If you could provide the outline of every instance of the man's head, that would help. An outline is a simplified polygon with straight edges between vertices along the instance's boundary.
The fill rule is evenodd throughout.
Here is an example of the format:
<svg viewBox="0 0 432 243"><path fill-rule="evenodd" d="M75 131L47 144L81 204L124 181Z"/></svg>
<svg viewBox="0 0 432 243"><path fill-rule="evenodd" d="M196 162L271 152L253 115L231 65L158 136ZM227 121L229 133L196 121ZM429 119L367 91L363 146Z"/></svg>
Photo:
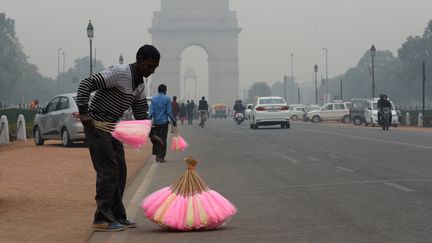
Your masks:
<svg viewBox="0 0 432 243"><path fill-rule="evenodd" d="M382 99L385 100L387 100L388 96L387 98L387 95L383 94L385 95L382 95Z"/></svg>
<svg viewBox="0 0 432 243"><path fill-rule="evenodd" d="M177 101L177 96L173 96L173 101Z"/></svg>
<svg viewBox="0 0 432 243"><path fill-rule="evenodd" d="M137 70L139 75L144 77L146 78L153 74L155 70L159 65L160 58L160 54L159 52L154 46L150 45L145 45L141 47L140 47L136 55L136 64Z"/></svg>
<svg viewBox="0 0 432 243"><path fill-rule="evenodd" d="M159 93L163 93L166 94L167 90L167 86L164 84L162 84L158 86L158 91Z"/></svg>
<svg viewBox="0 0 432 243"><path fill-rule="evenodd" d="M202 100L205 100L205 96L202 96Z"/></svg>

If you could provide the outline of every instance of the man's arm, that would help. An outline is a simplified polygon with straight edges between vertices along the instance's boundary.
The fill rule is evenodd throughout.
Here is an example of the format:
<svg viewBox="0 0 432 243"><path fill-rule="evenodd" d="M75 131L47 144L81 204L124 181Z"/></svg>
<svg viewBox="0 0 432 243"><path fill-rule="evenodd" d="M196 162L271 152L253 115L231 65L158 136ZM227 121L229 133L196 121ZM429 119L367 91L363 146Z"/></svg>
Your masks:
<svg viewBox="0 0 432 243"><path fill-rule="evenodd" d="M137 94L132 105L132 109L134 116L136 120L141 120L148 119L148 114L149 108L147 98L145 95L144 88L143 91L139 94Z"/></svg>

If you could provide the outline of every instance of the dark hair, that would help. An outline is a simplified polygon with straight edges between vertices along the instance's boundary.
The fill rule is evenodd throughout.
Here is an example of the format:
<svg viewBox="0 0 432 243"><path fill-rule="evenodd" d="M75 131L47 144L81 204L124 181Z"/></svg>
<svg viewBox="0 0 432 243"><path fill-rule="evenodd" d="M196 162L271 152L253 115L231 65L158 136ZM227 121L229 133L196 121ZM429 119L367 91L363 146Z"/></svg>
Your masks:
<svg viewBox="0 0 432 243"><path fill-rule="evenodd" d="M176 101L177 100L177 96L173 96L173 101Z"/></svg>
<svg viewBox="0 0 432 243"><path fill-rule="evenodd" d="M205 96L202 96L202 100L205 100Z"/></svg>
<svg viewBox="0 0 432 243"><path fill-rule="evenodd" d="M164 84L162 84L158 86L158 92L160 93L161 92L166 93L167 89L167 86Z"/></svg>
<svg viewBox="0 0 432 243"><path fill-rule="evenodd" d="M136 59L137 61L140 59L144 60L149 59L154 59L159 60L160 58L160 54L159 52L154 46L145 44L147 45L140 47L136 55Z"/></svg>

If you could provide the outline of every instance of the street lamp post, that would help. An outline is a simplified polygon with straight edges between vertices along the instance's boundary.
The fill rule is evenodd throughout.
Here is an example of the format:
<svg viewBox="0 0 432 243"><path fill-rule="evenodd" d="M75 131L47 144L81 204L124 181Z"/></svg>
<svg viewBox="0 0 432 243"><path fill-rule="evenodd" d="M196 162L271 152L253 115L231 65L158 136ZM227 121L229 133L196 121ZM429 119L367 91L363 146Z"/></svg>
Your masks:
<svg viewBox="0 0 432 243"><path fill-rule="evenodd" d="M57 93L59 93L60 87L60 82L59 84L60 80L59 81L60 77L60 52L62 49L63 48L58 48L58 71L57 75L58 73L57 78Z"/></svg>
<svg viewBox="0 0 432 243"><path fill-rule="evenodd" d="M294 53L291 53L291 76L290 89L290 93L291 93L290 97L294 96L293 95L293 87L294 83L293 68L293 59Z"/></svg>
<svg viewBox="0 0 432 243"><path fill-rule="evenodd" d="M372 78L372 98L376 97L375 96L375 89L374 72L374 58L376 54L376 49L374 45L372 45L370 49L370 52L372 64L372 70L371 74Z"/></svg>
<svg viewBox="0 0 432 243"><path fill-rule="evenodd" d="M64 89L66 81L65 83L65 52L62 53L63 57L63 67L62 78L62 82L61 86L62 90Z"/></svg>
<svg viewBox="0 0 432 243"><path fill-rule="evenodd" d="M124 63L124 59L122 55L123 54L120 54L119 59L119 64L123 64Z"/></svg>
<svg viewBox="0 0 432 243"><path fill-rule="evenodd" d="M287 79L288 79L286 75L283 77L284 81L284 94L285 102L288 103L287 100L287 94L286 85Z"/></svg>
<svg viewBox="0 0 432 243"><path fill-rule="evenodd" d="M92 61L92 40L94 36L94 30L93 26L91 22L91 20L90 19L87 27L87 35L90 41L90 77L93 73L93 69L92 71L93 66Z"/></svg>
<svg viewBox="0 0 432 243"><path fill-rule="evenodd" d="M315 77L315 104L318 104L317 99L318 94L317 89L317 77L318 67L316 63L314 67Z"/></svg>
<svg viewBox="0 0 432 243"><path fill-rule="evenodd" d="M325 85L325 103L326 103L329 101L327 100L328 96L328 50L327 48L323 48L324 52L325 50L326 58L326 68Z"/></svg>

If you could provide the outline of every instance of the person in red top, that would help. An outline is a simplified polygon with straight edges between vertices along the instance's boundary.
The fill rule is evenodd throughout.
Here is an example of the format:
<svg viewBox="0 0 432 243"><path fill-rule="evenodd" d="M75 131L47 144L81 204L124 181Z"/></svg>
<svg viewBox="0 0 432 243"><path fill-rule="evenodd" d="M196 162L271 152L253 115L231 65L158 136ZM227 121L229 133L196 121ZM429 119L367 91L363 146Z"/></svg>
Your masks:
<svg viewBox="0 0 432 243"><path fill-rule="evenodd" d="M179 118L178 117L180 107L178 102L177 101L177 97L175 96L173 96L173 99L171 103L172 107L172 114L175 119ZM174 131L173 128L175 127L173 126L171 126L171 133L175 132Z"/></svg>

